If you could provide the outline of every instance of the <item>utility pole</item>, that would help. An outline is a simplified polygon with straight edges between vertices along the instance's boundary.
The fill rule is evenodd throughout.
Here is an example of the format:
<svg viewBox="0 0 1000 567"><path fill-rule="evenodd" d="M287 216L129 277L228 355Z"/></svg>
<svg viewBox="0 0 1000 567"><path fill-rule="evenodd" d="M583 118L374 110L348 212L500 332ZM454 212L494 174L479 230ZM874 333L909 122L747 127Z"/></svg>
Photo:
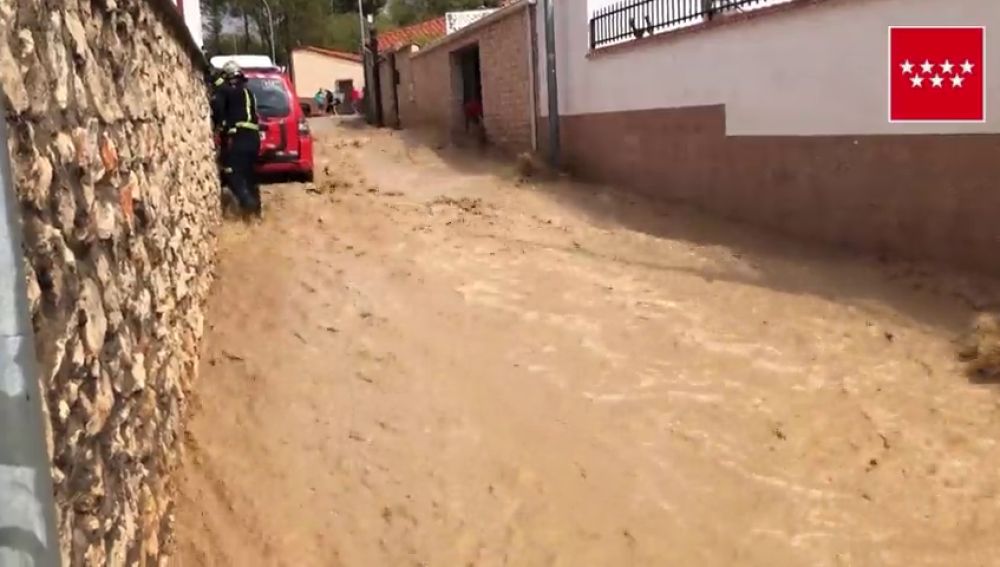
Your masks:
<svg viewBox="0 0 1000 567"><path fill-rule="evenodd" d="M273 15L271 9L267 0L261 0L265 8L268 20L269 30L270 44L271 58L272 64L277 65L276 57L275 44L273 20Z"/></svg>
<svg viewBox="0 0 1000 567"><path fill-rule="evenodd" d="M558 87L556 62L555 19L553 0L543 0L543 4L545 16L545 39L547 82L548 111L549 149L549 162L554 168L559 165L561 151L560 146L560 131Z"/></svg>
<svg viewBox="0 0 1000 567"><path fill-rule="evenodd" d="M365 82L363 90L364 94L365 110L365 118L370 123L374 121L373 108L371 105L371 84L373 80L374 73L372 70L374 67L370 53L368 49L368 31L364 8L363 0L358 0L358 8L360 32L360 53L363 59Z"/></svg>
<svg viewBox="0 0 1000 567"><path fill-rule="evenodd" d="M358 9L360 29L361 37L360 41L361 45L360 45L363 55L365 47L367 37L366 28L366 24L364 12L363 0L358 0Z"/></svg>
<svg viewBox="0 0 1000 567"><path fill-rule="evenodd" d="M0 565L15 567L59 567L60 561L51 473L33 333L27 298L19 203L14 192L9 159L6 111L0 96L0 433L0 561Z"/></svg>
<svg viewBox="0 0 1000 567"><path fill-rule="evenodd" d="M372 62L372 92L371 107L374 115L373 120L374 125L378 127L384 126L383 111L381 93L381 75L379 67L379 52L377 31L373 26L370 32L370 39L369 43Z"/></svg>

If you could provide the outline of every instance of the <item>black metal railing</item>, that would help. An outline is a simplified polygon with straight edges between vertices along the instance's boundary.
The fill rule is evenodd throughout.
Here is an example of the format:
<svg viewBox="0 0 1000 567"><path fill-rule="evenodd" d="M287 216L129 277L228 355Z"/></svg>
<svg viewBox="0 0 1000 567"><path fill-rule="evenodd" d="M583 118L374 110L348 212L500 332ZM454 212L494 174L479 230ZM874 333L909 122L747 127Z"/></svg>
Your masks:
<svg viewBox="0 0 1000 567"><path fill-rule="evenodd" d="M730 11L742 11L784 2L789 0L624 0L593 12L590 21L590 45L592 50L602 47L640 38L657 33L681 28L711 20L715 15Z"/></svg>

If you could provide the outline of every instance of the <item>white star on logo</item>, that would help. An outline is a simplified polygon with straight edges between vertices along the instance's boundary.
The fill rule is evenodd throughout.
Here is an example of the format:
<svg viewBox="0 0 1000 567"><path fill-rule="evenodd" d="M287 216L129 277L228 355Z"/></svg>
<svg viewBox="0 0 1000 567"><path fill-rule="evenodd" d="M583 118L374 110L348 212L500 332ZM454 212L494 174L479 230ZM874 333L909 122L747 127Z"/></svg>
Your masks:
<svg viewBox="0 0 1000 567"><path fill-rule="evenodd" d="M924 78L919 76L915 76L910 79L912 84L912 87L916 88L920 88L923 84Z"/></svg>
<svg viewBox="0 0 1000 567"><path fill-rule="evenodd" d="M900 65L903 71L903 74L908 75L912 73L915 65L908 60Z"/></svg>
<svg viewBox="0 0 1000 567"><path fill-rule="evenodd" d="M922 71L926 74L930 74L933 70L934 65L927 60L925 60L925 61L921 66Z"/></svg>
<svg viewBox="0 0 1000 567"><path fill-rule="evenodd" d="M941 88L943 85L944 78L941 77L937 75L935 75L935 76L931 78L932 86L935 88Z"/></svg>
<svg viewBox="0 0 1000 567"><path fill-rule="evenodd" d="M962 65L961 63L962 72L965 74L971 74L975 65L967 59Z"/></svg>
<svg viewBox="0 0 1000 567"><path fill-rule="evenodd" d="M963 86L964 82L964 78L956 74L956 75L950 78L953 88L959 88Z"/></svg>
<svg viewBox="0 0 1000 567"><path fill-rule="evenodd" d="M942 73L947 74L953 73L952 72L952 70L954 66L949 60L947 60L942 64L940 66L942 70Z"/></svg>

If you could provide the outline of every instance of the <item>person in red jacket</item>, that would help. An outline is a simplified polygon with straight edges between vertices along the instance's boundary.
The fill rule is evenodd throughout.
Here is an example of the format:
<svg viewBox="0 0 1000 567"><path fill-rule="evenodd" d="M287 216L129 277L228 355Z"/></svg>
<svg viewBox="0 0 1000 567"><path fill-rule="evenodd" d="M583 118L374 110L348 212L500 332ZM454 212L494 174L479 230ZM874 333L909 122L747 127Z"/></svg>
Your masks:
<svg viewBox="0 0 1000 567"><path fill-rule="evenodd" d="M481 101L476 97L472 97L464 104L464 113L466 121L466 131L469 131L470 125L476 139L481 146L485 146L486 142L486 134L483 122L483 110Z"/></svg>
<svg viewBox="0 0 1000 567"><path fill-rule="evenodd" d="M358 88L354 88L350 93L349 92L351 105L357 113L361 113L363 110L363 97L361 92Z"/></svg>
<svg viewBox="0 0 1000 567"><path fill-rule="evenodd" d="M476 98L474 97L465 102L464 108L466 123L466 130L471 125L479 124L481 122L483 111L481 102Z"/></svg>

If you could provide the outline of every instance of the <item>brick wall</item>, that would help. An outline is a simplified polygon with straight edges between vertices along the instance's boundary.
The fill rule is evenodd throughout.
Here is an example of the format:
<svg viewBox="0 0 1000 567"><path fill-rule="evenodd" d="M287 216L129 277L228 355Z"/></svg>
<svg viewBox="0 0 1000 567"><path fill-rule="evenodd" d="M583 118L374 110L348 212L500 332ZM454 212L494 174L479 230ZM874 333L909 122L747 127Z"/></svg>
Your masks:
<svg viewBox="0 0 1000 567"><path fill-rule="evenodd" d="M531 108L532 69L528 41L532 10L521 10L517 14L499 21L483 30L480 41L480 52L482 71L484 121L489 139L499 147L512 152L529 150L532 146L531 133L531 118L535 109Z"/></svg>
<svg viewBox="0 0 1000 567"><path fill-rule="evenodd" d="M714 213L774 229L783 233L888 257L938 261L1000 275L997 252L1000 241L1000 199L996 191L1000 135L824 136L726 136L726 105L572 115L560 117L562 156L565 165L580 178L643 192L654 197L689 202Z"/></svg>
<svg viewBox="0 0 1000 567"><path fill-rule="evenodd" d="M410 124L420 127L436 127L442 130L447 130L451 128L449 112L453 97L451 79L450 55L446 50L439 50L421 57L411 57L409 62L410 68L410 81L413 95L412 108L412 119L403 114L403 120Z"/></svg>
<svg viewBox="0 0 1000 567"><path fill-rule="evenodd" d="M410 122L416 120L418 115L417 100L415 93L415 88L412 71L412 65L409 51L404 51L397 54L396 60L397 70L399 74L398 97L398 112L399 126L404 128L410 126Z"/></svg>
<svg viewBox="0 0 1000 567"><path fill-rule="evenodd" d="M460 91L456 88L453 67L454 54L461 49L479 44L482 78L484 122L489 140L504 151L514 153L532 149L532 118L535 111L532 104L532 58L530 54L529 33L534 21L534 8L521 6L508 9L484 20L481 25L470 28L410 56L409 61L401 65L400 100L402 122L405 126L430 127L457 137L464 131Z"/></svg>

